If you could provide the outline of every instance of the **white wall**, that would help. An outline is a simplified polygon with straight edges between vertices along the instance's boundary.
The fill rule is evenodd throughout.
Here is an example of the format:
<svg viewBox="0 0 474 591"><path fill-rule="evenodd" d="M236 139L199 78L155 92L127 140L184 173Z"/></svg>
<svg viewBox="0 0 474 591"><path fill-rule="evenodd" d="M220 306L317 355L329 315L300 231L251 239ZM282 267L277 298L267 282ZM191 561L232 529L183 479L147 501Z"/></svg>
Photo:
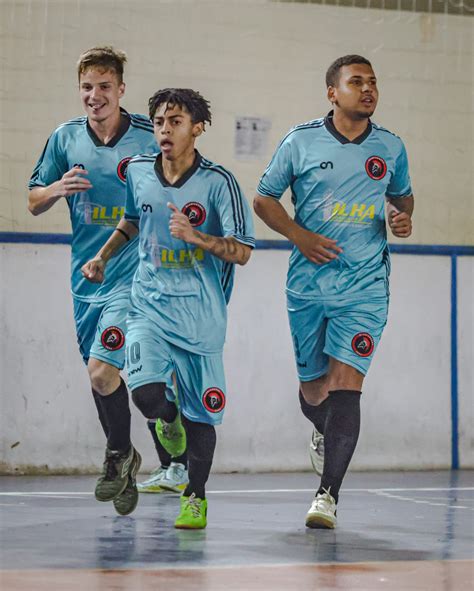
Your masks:
<svg viewBox="0 0 474 591"><path fill-rule="evenodd" d="M80 53L93 45L109 43L128 52L129 60L125 74L127 90L122 104L132 111L145 112L148 97L159 88L178 85L196 89L212 102L213 124L198 142L203 154L234 171L249 199L277 143L291 126L324 115L329 109L324 81L325 70L334 59L349 52L365 55L371 60L379 80L380 100L374 119L406 140L417 203L417 221L410 242L428 244L472 244L472 100L472 18L460 16L297 3L281 3L268 0L4 0L0 4L0 29L2 92L0 96L0 177L0 231L69 232L68 209L58 204L47 215L32 219L25 209L25 186L50 132L61 122L81 114L75 64ZM234 155L235 117L254 116L270 118L272 126L265 154L259 159L240 161ZM260 220L255 220L258 239L275 237Z"/></svg>
<svg viewBox="0 0 474 591"><path fill-rule="evenodd" d="M87 375L76 347L68 283L69 250L67 246L1 244L0 249L0 274L2 281L0 308L0 366L1 372L0 469L33 471L48 466L50 470L97 469L102 460L104 442L89 389ZM422 468L449 467L451 459L450 390L450 258L397 255L393 256L392 295L389 322L364 388L362 433L352 468ZM296 378L283 294L288 251L256 251L247 267L239 269L230 308L229 329L225 354L228 385L228 402L224 424L219 429L214 471L298 470L308 468L307 447L311 427L299 410ZM464 467L473 467L472 392L472 258L459 259L459 385L461 462ZM144 468L151 468L156 462L151 439L137 410L133 409L133 441L144 454Z"/></svg>

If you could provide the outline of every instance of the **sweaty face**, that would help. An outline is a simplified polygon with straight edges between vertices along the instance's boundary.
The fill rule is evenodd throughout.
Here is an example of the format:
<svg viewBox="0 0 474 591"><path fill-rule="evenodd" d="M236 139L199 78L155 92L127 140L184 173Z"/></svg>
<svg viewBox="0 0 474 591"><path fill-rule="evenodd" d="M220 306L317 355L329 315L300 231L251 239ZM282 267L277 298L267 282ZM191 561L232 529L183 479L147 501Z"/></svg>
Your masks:
<svg viewBox="0 0 474 591"><path fill-rule="evenodd" d="M344 114L354 119L362 119L371 117L375 110L378 100L377 80L371 67L365 64L352 64L341 68L339 74L339 79L335 86L328 87L328 97L331 102L339 107Z"/></svg>
<svg viewBox="0 0 474 591"><path fill-rule="evenodd" d="M193 124L190 113L178 106L167 103L158 106L153 119L155 137L161 149L164 159L171 160L175 160L187 155L194 151L194 145L196 137L201 134L203 127L202 123Z"/></svg>
<svg viewBox="0 0 474 591"><path fill-rule="evenodd" d="M80 75L79 85L80 91L80 95L84 110L91 121L99 122L103 122L116 115L119 108L119 102L125 91L125 84L119 82L116 72L108 70L104 71L96 68L90 68Z"/></svg>

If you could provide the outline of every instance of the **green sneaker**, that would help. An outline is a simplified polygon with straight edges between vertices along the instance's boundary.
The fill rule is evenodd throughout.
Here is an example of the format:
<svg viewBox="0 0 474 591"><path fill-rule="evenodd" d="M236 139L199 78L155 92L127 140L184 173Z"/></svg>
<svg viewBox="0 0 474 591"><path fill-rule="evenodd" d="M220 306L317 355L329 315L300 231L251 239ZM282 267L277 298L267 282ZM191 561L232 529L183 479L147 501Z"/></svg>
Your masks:
<svg viewBox="0 0 474 591"><path fill-rule="evenodd" d="M186 448L186 434L180 418L180 414L179 411L175 419L172 423L167 423L161 419L157 419L155 425L155 431L160 442L168 453L173 457L177 457L182 455Z"/></svg>
<svg viewBox="0 0 474 591"><path fill-rule="evenodd" d="M140 466L141 459L132 445L130 451L125 454L120 454L120 452L106 448L105 459L103 466L102 474L98 479L95 490L95 498L99 501L105 502L112 500L123 492L127 486L129 473L133 470L134 463L138 461L136 457L140 458L139 464Z"/></svg>
<svg viewBox="0 0 474 591"><path fill-rule="evenodd" d="M123 492L113 499L113 505L118 514L123 515L128 515L134 511L138 503L139 494L138 493L136 481L136 476L140 467L142 459L139 453L134 449L134 458L131 464L127 484Z"/></svg>
<svg viewBox="0 0 474 591"><path fill-rule="evenodd" d="M198 498L197 498L193 492L190 497L181 496L180 501L181 506L180 513L175 522L175 528L180 529L204 529L207 524L207 500Z"/></svg>

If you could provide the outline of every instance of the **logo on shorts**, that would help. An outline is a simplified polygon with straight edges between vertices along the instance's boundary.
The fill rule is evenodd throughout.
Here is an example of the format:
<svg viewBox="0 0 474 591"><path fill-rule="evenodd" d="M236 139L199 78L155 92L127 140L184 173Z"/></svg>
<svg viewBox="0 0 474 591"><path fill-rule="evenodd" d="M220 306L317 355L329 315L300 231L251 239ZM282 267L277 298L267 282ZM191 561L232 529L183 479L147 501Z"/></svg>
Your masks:
<svg viewBox="0 0 474 591"><path fill-rule="evenodd" d="M377 156L373 156L368 158L365 164L365 168L368 176L374 180L381 180L386 174L387 170L387 166L385 160Z"/></svg>
<svg viewBox="0 0 474 591"><path fill-rule="evenodd" d="M196 202L189 202L183 207L181 211L187 216L190 222L193 227L200 226L205 221L206 217L206 211L200 203Z"/></svg>
<svg viewBox="0 0 474 591"><path fill-rule="evenodd" d="M352 348L354 352L358 355L362 357L369 357L372 353L374 349L374 343L373 339L370 334L366 333L358 333L353 337L352 342Z"/></svg>
<svg viewBox="0 0 474 591"><path fill-rule="evenodd" d="M106 329L102 332L101 338L101 342L105 349L110 351L114 351L118 350L123 347L125 341L125 337L123 332L120 328L115 326L111 326Z"/></svg>
<svg viewBox="0 0 474 591"><path fill-rule="evenodd" d="M130 157L126 157L119 162L117 169L117 174L120 179L124 182L126 181L127 168L129 163L132 158Z"/></svg>
<svg viewBox="0 0 474 591"><path fill-rule="evenodd" d="M204 406L208 411L212 413L216 413L221 412L224 408L226 403L226 399L224 393L219 388L213 387L206 390L203 395L202 400Z"/></svg>

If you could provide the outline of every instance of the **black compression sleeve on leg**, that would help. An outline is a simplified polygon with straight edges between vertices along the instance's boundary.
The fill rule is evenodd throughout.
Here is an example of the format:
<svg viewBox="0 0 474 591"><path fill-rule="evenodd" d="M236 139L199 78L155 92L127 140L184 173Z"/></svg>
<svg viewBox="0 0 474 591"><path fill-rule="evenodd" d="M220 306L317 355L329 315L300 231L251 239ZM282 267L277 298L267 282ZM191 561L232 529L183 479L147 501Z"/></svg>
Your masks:
<svg viewBox="0 0 474 591"><path fill-rule="evenodd" d="M330 493L337 502L340 488L358 441L360 426L360 404L361 392L353 390L336 390L329 393L329 404L324 435L324 447L325 451L324 462L324 468L318 493L330 489Z"/></svg>
<svg viewBox="0 0 474 591"><path fill-rule="evenodd" d="M100 396L100 405L109 429L107 440L107 446L109 449L119 451L123 453L127 452L130 448L131 444L130 435L130 426L131 416L129 407L128 392L124 382L121 378L120 386L112 394L108 395Z"/></svg>
<svg viewBox="0 0 474 591"><path fill-rule="evenodd" d="M165 449L162 445L158 438L156 433L155 422L154 420L147 420L147 426L149 430L153 440L160 462L162 467L166 468L170 466L171 460L171 456Z"/></svg>
<svg viewBox="0 0 474 591"><path fill-rule="evenodd" d="M188 463L189 483L184 492L184 496L189 496L194 492L197 498L205 499L205 485L208 479L210 473L216 445L216 431L214 426L209 424L194 422L182 416L182 421L186 430Z"/></svg>
<svg viewBox="0 0 474 591"><path fill-rule="evenodd" d="M159 418L168 423L173 422L177 415L177 407L175 403L168 400L165 395L166 387L165 383L151 383L135 388L132 392L132 399L134 403L146 418L151 419Z"/></svg>
<svg viewBox="0 0 474 591"><path fill-rule="evenodd" d="M317 429L319 433L324 434L324 431L328 408L329 406L329 398L327 398L322 402L318 405L310 405L305 399L300 389L299 393L299 397L301 409L305 417L309 419Z"/></svg>
<svg viewBox="0 0 474 591"><path fill-rule="evenodd" d="M104 412L103 412L100 400L101 400L102 396L96 391L92 387L92 392L95 404L97 409L98 417L106 437L108 437L109 429Z"/></svg>

